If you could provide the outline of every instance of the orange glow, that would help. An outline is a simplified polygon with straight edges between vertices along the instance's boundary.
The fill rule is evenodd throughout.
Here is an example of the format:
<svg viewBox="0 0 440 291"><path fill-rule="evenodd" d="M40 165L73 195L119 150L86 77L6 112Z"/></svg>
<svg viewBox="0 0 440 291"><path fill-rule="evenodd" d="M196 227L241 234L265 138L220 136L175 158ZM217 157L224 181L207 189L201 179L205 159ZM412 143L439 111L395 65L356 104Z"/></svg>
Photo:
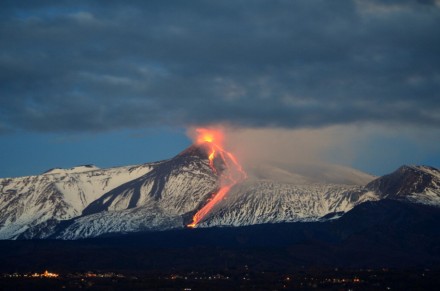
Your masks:
<svg viewBox="0 0 440 291"><path fill-rule="evenodd" d="M193 222L187 225L187 226L192 228L197 226L197 225L211 210L216 204L222 200L233 186L246 178L246 174L233 154L224 150L222 145L223 139L223 133L219 130L201 128L196 129L197 134L196 143L199 144L207 144L209 165L214 173L219 176L220 184L220 189L209 199L207 204L202 207L193 217ZM215 163L216 159L219 159L225 167L220 173L216 168Z"/></svg>
<svg viewBox="0 0 440 291"><path fill-rule="evenodd" d="M58 277L59 276L58 274L49 272L47 270L43 273L43 277L54 278Z"/></svg>
<svg viewBox="0 0 440 291"><path fill-rule="evenodd" d="M208 157L210 166L214 173L218 173L217 172L214 165L215 151L215 149L211 149L211 152Z"/></svg>
<svg viewBox="0 0 440 291"><path fill-rule="evenodd" d="M223 141L223 133L219 130L215 130L203 128L197 128L196 131L196 135L197 135L196 139L196 143L198 144L202 144L206 142L209 143L215 143L221 145Z"/></svg>
<svg viewBox="0 0 440 291"><path fill-rule="evenodd" d="M31 275L31 277L38 278L55 278L59 277L59 274L49 272L46 270L42 273L35 273Z"/></svg>

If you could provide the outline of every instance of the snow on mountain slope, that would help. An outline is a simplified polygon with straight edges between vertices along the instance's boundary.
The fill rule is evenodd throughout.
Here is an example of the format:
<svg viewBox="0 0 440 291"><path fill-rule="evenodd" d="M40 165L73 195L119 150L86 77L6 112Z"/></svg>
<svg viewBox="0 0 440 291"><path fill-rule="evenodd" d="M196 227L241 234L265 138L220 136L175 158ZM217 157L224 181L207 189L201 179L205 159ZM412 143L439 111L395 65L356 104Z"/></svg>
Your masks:
<svg viewBox="0 0 440 291"><path fill-rule="evenodd" d="M0 179L0 239L6 239L13 238L27 231L32 233L34 228L38 229L40 224L54 220L66 220L80 215L83 209L106 192L127 181L143 175L151 170L152 165L145 165L100 169L93 166L83 166L66 170L58 169L47 172L43 175Z"/></svg>
<svg viewBox="0 0 440 291"><path fill-rule="evenodd" d="M362 186L322 184L308 185L295 185L264 180L248 181L234 187L234 188L222 202L218 204L203 222L199 226L203 227L214 226L236 226L269 223L303 221L316 221L321 220L323 216L337 212L346 212L352 209L356 205L366 201L374 201L379 199L375 193L367 191Z"/></svg>
<svg viewBox="0 0 440 291"><path fill-rule="evenodd" d="M161 208L152 203L144 206L117 211L105 211L77 218L68 222L69 224L67 227L58 229L54 228L56 234L52 234L51 238L64 239L77 239L100 236L106 234L124 233L144 231L166 230L173 228L183 228L183 219L181 215L171 215Z"/></svg>
<svg viewBox="0 0 440 291"><path fill-rule="evenodd" d="M193 146L175 157L158 165L147 174L122 185L107 193L89 205L83 212L83 216L76 219L70 225L54 236L65 239L80 238L99 235L105 233L163 229L185 227L185 217L192 214L195 210L203 206L203 202L207 200L218 187L217 175L213 173L208 162L206 152L201 148Z"/></svg>
<svg viewBox="0 0 440 291"><path fill-rule="evenodd" d="M379 194L383 198L399 200L405 200L411 202L440 206L440 170L427 166L412 166L404 165L392 173L379 178L373 181L366 186L366 188Z"/></svg>
<svg viewBox="0 0 440 291"><path fill-rule="evenodd" d="M222 226L238 226L267 223L302 221L317 221L329 213L344 212L365 201L375 201L380 198L374 193L367 191L362 186L344 185L302 185L282 184L277 182L257 180L251 181L249 180L236 186L212 211L197 227ZM58 233L53 237L65 239L74 239L98 236L104 234L151 230L163 230L171 228L184 228L189 221L184 217L191 213L194 208L188 207L176 212L176 207L169 201L174 201L175 193L169 192L163 196L166 200L155 199L151 195L152 191L141 191L148 199L140 199L141 204L128 207L128 202L121 209L115 210L110 207L111 203L104 209L96 209L93 213L74 219L71 224ZM207 180L205 192L210 194L215 190L212 183ZM171 181L172 188L181 189L185 193L190 189ZM110 202L114 197L104 195L100 200ZM139 186L138 181L134 181L125 186ZM120 193L129 192L128 196L134 191L127 188ZM145 184L146 177L137 178ZM144 176L152 176L151 172ZM132 199L126 196L127 201ZM194 203L191 207L197 207Z"/></svg>
<svg viewBox="0 0 440 291"><path fill-rule="evenodd" d="M89 205L83 212L83 214L91 214L103 211L115 211L138 207L153 203L167 210L168 214L182 214L196 209L203 200L218 187L217 175L213 173L207 160L207 156L202 148L192 147L177 156L158 165L146 174L136 179L122 185L107 193Z"/></svg>
<svg viewBox="0 0 440 291"><path fill-rule="evenodd" d="M279 172L269 180L249 180L233 188L225 199L220 203L216 207L199 226L203 227L224 225L231 225L235 226L268 223L302 221L317 221L332 213L347 212L357 205L366 201L374 201L384 199L403 200L409 202L440 206L440 171L436 168L425 166L402 166L393 173L378 178L372 181L365 186L315 183L311 178L307 178L306 170L301 172L303 176L295 175L292 183L279 182L273 179L278 177ZM337 169L336 174L329 171L328 177L344 180L342 173L347 173L348 180L362 182L370 179L367 174L344 167L333 166L326 169ZM299 184L300 181L308 181L310 184ZM282 172L283 178L288 177L286 173ZM319 176L328 175L323 172Z"/></svg>

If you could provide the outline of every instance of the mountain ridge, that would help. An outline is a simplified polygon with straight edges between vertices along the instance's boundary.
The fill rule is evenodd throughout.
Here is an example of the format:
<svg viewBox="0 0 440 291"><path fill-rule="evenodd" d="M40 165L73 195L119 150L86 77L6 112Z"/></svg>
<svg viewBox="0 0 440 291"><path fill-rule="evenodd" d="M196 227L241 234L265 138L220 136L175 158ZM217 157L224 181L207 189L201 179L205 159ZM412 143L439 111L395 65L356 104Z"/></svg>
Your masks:
<svg viewBox="0 0 440 291"><path fill-rule="evenodd" d="M158 162L132 166L100 169L92 165L81 166L36 176L0 179L0 239L27 238L45 238L74 239L91 237L120 232L152 231L186 227L194 213L202 207L219 188L219 172L214 171L208 160L208 155L203 145L193 145L170 159ZM363 202L391 199L427 204L436 206L440 205L440 171L432 167L424 166L403 166L392 173L375 179L364 186L326 183L309 183L301 184L251 177L233 187L224 199L218 203L198 225L198 227L229 226L239 226L270 223L318 221L329 219L336 219ZM224 170L220 160L213 160L216 169ZM367 181L369 176L363 176Z"/></svg>

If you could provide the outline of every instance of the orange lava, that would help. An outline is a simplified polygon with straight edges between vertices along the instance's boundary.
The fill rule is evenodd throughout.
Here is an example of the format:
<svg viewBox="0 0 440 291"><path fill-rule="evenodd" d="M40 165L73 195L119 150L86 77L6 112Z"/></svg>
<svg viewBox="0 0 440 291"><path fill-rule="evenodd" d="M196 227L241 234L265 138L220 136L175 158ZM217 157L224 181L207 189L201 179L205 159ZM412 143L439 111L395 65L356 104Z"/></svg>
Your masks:
<svg viewBox="0 0 440 291"><path fill-rule="evenodd" d="M246 174L233 154L227 151L222 147L223 135L221 131L202 128L198 128L196 131L197 135L196 144L205 144L208 149L208 154L209 164L213 172L219 175L220 183L220 188L211 198L206 205L203 206L193 217L193 222L187 225L187 226L192 228L197 226L197 225L211 210L216 204L222 200L233 186L246 178ZM226 168L219 172L215 167L215 163L214 162L216 158L220 158Z"/></svg>

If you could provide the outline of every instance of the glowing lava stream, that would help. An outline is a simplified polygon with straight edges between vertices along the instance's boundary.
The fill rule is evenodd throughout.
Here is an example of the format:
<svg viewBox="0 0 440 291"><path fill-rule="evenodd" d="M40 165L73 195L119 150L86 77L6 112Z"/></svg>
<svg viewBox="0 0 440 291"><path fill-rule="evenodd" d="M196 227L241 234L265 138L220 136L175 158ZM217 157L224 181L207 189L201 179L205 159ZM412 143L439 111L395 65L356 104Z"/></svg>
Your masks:
<svg viewBox="0 0 440 291"><path fill-rule="evenodd" d="M246 174L232 153L225 151L220 144L222 140L222 133L218 131L200 128L196 130L198 136L196 142L199 145L205 145L209 150L208 158L210 167L215 174L219 175L220 183L220 190L214 194L205 206L198 211L193 217L193 222L186 226L193 228L206 216L217 203L221 201L233 186L246 178ZM224 171L218 171L215 167L214 162L217 156L221 159L225 167Z"/></svg>

